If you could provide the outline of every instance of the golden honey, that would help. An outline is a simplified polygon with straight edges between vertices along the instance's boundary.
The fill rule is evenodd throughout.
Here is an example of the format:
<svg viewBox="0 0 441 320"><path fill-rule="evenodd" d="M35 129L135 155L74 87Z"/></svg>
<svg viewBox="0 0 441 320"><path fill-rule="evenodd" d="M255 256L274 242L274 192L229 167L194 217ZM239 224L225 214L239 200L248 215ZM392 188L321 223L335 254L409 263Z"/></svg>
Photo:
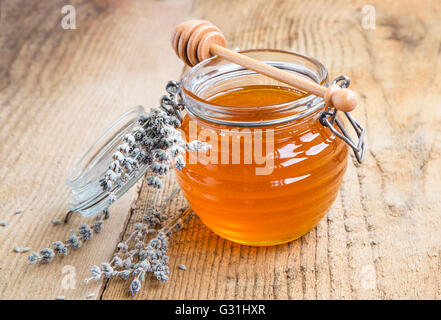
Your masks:
<svg viewBox="0 0 441 320"><path fill-rule="evenodd" d="M195 126L199 138L202 132L208 132L210 137L216 136L220 139L207 141L212 147L208 152L199 153L197 162L192 164L187 154L187 166L181 171L177 171L177 179L192 208L206 226L219 235L230 240L243 244L259 246L279 244L293 240L303 235L316 225L329 209L336 197L347 165L347 146L327 128L319 123L319 111L302 118L285 123L247 128L218 124L188 114L183 118L182 129L187 137L191 136L191 128ZM217 106L235 107L236 112L229 116L229 120L256 121L266 120L279 117L284 111L284 106L304 97L303 93L285 87L266 85L251 85L231 88L217 93L205 99L205 102ZM255 157L256 151L263 154L266 160L271 159L272 165L267 174L256 174L258 168L262 169L265 165ZM240 157L233 153L234 143L239 143L235 150L240 150ZM270 112L264 106L274 106ZM199 156L206 160L200 162ZM262 135L255 135L258 130Z"/></svg>

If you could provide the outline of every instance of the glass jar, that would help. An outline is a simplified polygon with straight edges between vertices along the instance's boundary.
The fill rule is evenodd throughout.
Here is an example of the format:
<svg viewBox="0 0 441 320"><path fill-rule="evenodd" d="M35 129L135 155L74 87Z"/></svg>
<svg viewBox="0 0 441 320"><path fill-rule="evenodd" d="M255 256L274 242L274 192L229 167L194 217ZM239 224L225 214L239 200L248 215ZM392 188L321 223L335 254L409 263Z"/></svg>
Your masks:
<svg viewBox="0 0 441 320"><path fill-rule="evenodd" d="M281 83L213 56L188 70L182 81L181 95L186 112L181 128L189 140L199 139L207 141L212 147L207 153L199 152L197 159L187 154L187 166L181 171L177 171L176 178L192 208L206 226L217 234L234 242L252 246L275 245L299 238L313 228L326 213L335 199L347 166L348 147L344 141L321 123L320 116L326 111L323 100L313 95L305 95L298 99L281 104L256 106L228 106L211 103L210 99L220 93L243 86L257 85L284 86ZM323 65L315 59L292 52L266 49L262 50L248 50L241 53L274 66L299 75L322 85L328 85L328 75Z"/></svg>
<svg viewBox="0 0 441 320"><path fill-rule="evenodd" d="M103 188L100 184L100 180L104 175L108 169L109 165L112 161L112 157L126 134L131 132L134 127L138 125L139 116L146 115L143 106L137 106L128 111L119 118L85 151L78 157L68 174L66 184L73 190L69 202L69 212L78 212L87 217L92 216L108 208L110 204L123 195L141 178L148 169L148 165L141 165L138 170L130 175L125 183L117 188L112 192L103 190ZM115 196L114 200L109 201L111 196Z"/></svg>

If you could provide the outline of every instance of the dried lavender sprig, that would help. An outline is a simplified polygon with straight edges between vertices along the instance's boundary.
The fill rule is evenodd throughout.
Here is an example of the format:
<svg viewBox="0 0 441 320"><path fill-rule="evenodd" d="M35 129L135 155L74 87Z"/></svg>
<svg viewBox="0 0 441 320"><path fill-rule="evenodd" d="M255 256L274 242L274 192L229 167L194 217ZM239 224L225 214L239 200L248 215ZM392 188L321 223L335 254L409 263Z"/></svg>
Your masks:
<svg viewBox="0 0 441 320"><path fill-rule="evenodd" d="M177 217L164 226L162 225L163 221L160 221L161 230L151 229L149 224L145 223L135 223L134 230L124 242L119 243L118 250L115 254L113 259L108 265L113 268L113 272L106 275L112 277L118 276L127 281L131 276L133 278L130 285L130 291L133 296L139 291L145 279L147 273L150 273L160 281L164 282L169 280L169 266L168 268L169 259L167 255L169 238L172 232L180 229L183 220L192 210L188 208ZM161 214L170 200L175 196L179 189L178 187L169 196L159 210L150 207L146 214L154 215ZM93 279L96 280L106 276L98 266L93 266L91 269L92 276L85 281L87 282ZM152 230L156 236L148 240L148 235L152 234ZM153 202L156 203L156 197L158 193L156 193Z"/></svg>
<svg viewBox="0 0 441 320"><path fill-rule="evenodd" d="M187 151L197 151L210 148L207 144L199 141L194 141L187 143L183 140L181 134L176 128L180 126L180 121L174 116L169 114L158 108L153 108L149 114L145 115L141 115L138 119L140 125L133 128L130 133L126 134L121 145L117 146L117 150L112 157L113 161L109 166L105 174L100 180L100 184L104 191L110 192L109 199L109 205L116 200L114 192L132 177L137 175L139 167L142 165L148 166L147 177L147 185L160 189L162 185L160 177L168 172L172 161L176 168L180 170L185 167L185 162L182 155Z"/></svg>
<svg viewBox="0 0 441 320"><path fill-rule="evenodd" d="M147 165L149 174L146 179L148 185L159 189L163 186L160 177L169 171L169 164L174 160L175 167L180 170L186 165L182 155L187 151L198 151L206 147L205 143L194 141L187 143L182 139L180 132L175 129L182 123L177 118L155 107L149 114L140 116L138 120L140 126L134 127L131 132L125 135L123 143L117 147L117 151L113 155L113 160L104 176L100 181L103 191L109 191L109 205L117 199L113 193L131 177L136 174L140 165ZM168 248L168 237L171 232L168 227L167 233L158 230L156 238L151 239L146 245L145 240L150 234L155 233L154 229L161 226L166 217L162 212L168 202L179 190L175 190L158 211L154 209L158 193L156 192L153 206L147 212L143 219L143 223L135 224L135 230L126 240L118 245L118 251L111 262L102 266L114 267L116 269L124 267L125 269L118 272L111 272L100 269L96 266L91 269L92 277L85 280L97 279L103 275L107 277L116 276L126 279L131 275L135 277L130 288L132 295L139 291L141 284L138 280L144 281L146 272L151 272L161 281L168 281L168 258L165 254ZM174 230L179 230L182 220L178 219ZM132 239L136 245L129 251L129 243ZM132 261L137 258L138 264Z"/></svg>
<svg viewBox="0 0 441 320"><path fill-rule="evenodd" d="M104 191L109 191L108 200L109 205L117 200L116 193L117 188L122 187L131 177L136 176L141 165L148 165L147 184L157 188L162 187L162 182L159 177L169 172L169 166L173 161L176 168L180 170L186 165L182 155L187 151L197 151L210 148L207 144L197 141L186 143L182 138L180 133L177 129L181 124L180 120L174 116L163 111L158 108L153 108L149 114L140 116L138 120L139 126L135 127L124 137L124 141L113 155L113 160L100 183ZM146 272L151 272L161 281L168 281L168 257L166 253L168 249L168 238L172 230L177 230L181 223L181 219L176 221L176 226L166 231L158 230L157 235L146 244L146 237L155 232L152 226L161 225L165 217L153 209L148 224L139 224L134 232L125 242L118 245L118 251L111 263L103 263L100 268L93 265L91 279L98 279L102 276L109 278L118 275L126 279L131 275L135 277L131 285L131 294L136 294L142 285L138 280L144 281ZM39 254L35 252L29 256L30 263L45 262L51 261L56 252L60 255L68 255L67 246L77 251L82 245L82 241L86 241L92 238L93 234L101 231L102 221L98 221L91 227L82 223L79 229L79 236L72 230L71 235L65 243L58 241L54 242L54 250L47 248L41 250ZM134 249L129 250L128 241L133 240L135 244ZM103 220L108 218L108 212L106 209L103 213ZM127 269L119 271L115 270L123 266ZM138 259L137 263L132 262L134 258Z"/></svg>
<svg viewBox="0 0 441 320"><path fill-rule="evenodd" d="M91 239L94 233L100 233L102 229L103 220L108 218L110 214L108 208L102 212L102 213L93 224L91 227L84 223L81 223L78 230L78 234L73 230L70 231L70 235L68 239L64 242L60 241L54 241L52 249L48 248L41 249L39 253L35 252L28 256L29 261L31 265L39 262L42 263L46 263L50 262L54 258L56 254L63 257L68 255L69 251L68 247L73 250L78 250L82 246L83 242Z"/></svg>

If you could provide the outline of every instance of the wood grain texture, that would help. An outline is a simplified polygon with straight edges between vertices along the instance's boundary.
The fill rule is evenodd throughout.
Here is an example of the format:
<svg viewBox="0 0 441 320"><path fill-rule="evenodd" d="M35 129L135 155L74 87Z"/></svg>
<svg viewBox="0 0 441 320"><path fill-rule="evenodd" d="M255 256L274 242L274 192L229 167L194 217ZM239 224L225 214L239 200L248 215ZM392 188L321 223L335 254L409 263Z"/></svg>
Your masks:
<svg viewBox="0 0 441 320"><path fill-rule="evenodd" d="M440 298L440 235L441 210L438 195L440 188L440 130L437 124L440 119L440 32L441 6L434 1L426 1L416 7L413 1L388 2L370 1L376 10L376 30L362 29L362 9L366 2L359 1L195 1L192 15L211 21L225 33L231 48L239 47L243 49L265 47L297 50L318 58L326 65L332 77L345 74L352 78L352 88L361 94L361 104L354 114L367 128L368 153L364 164L358 167L352 157L339 197L328 214L315 229L299 240L275 247L256 248L237 245L216 236L195 217L172 241L170 252L172 273L170 282L164 285L149 281L136 299L347 299ZM127 297L127 284L112 280L102 296L111 299ZM143 189L137 202L145 206L150 193ZM176 267L182 262L188 267L184 273ZM133 223L141 217L134 214Z"/></svg>
<svg viewBox="0 0 441 320"><path fill-rule="evenodd" d="M224 31L231 48L275 48L296 50L315 57L326 65L332 77L345 74L352 78L351 88L360 94L360 105L353 115L366 127L368 151L364 164L359 167L352 156L339 196L327 216L309 233L297 241L273 247L259 248L237 245L215 235L194 216L172 239L170 246L171 279L166 285L149 278L135 299L342 299L441 298L441 204L439 198L441 191L441 128L441 79L440 75L441 35L441 6L439 1L350 1L264 0L136 1L100 2L78 1L78 30L65 31L59 28L61 1L32 1L33 7L24 6L24 1L3 1L1 5L1 32L0 89L0 158L4 164L0 169L0 220L9 220L8 228L0 228L0 298L53 298L61 293L68 298L82 298L91 291L104 299L128 299L128 283L114 280L64 292L59 290L62 266L69 264L76 266L79 280L85 276L88 266L110 258L119 238L126 236L151 201L151 191L143 185L140 191L135 212L129 216L129 200L114 212L105 234L100 235L83 250L55 264L34 268L26 267L22 257L10 251L14 243L39 248L66 234L69 227L53 228L49 222L64 211L69 191L62 187L66 170L76 154L114 118L130 105L142 103L156 103L166 81L178 77L182 66L169 46L169 36L175 24L190 17L210 20ZM362 29L363 5L373 5L376 11L376 29ZM183 197L176 197L168 210L173 211L185 205ZM162 192L162 198L174 187L171 179ZM15 217L13 212L21 206L26 211ZM80 25L80 10L87 13ZM181 263L187 266L187 272L177 268Z"/></svg>
<svg viewBox="0 0 441 320"><path fill-rule="evenodd" d="M12 251L14 244L36 250L50 246L52 241L67 239L70 229L78 226L80 220L77 216L66 226L53 226L51 221L56 218L62 219L66 211L70 192L64 183L68 169L79 154L87 147L119 116L133 106L142 104L148 107L157 104L167 81L178 77L182 68L169 49L168 35L188 8L187 2L161 1L33 1L2 0L0 6L1 13L0 28L0 162L0 221L5 221L9 225L0 228L0 299L53 299L60 294L69 299L83 299L92 292L98 297L103 283L97 282L85 286L82 280L89 276L89 266L110 259L128 219L130 204L136 194L135 189L112 208L112 217L103 228L103 232L77 252L47 265L28 266L27 254L19 254ZM76 8L76 30L64 30L60 23L63 16L61 9L67 2ZM73 273L67 269L62 273L66 264L75 267L76 290L63 290L62 278ZM163 20L156 19L165 12L169 18ZM25 211L19 215L13 215L19 207Z"/></svg>

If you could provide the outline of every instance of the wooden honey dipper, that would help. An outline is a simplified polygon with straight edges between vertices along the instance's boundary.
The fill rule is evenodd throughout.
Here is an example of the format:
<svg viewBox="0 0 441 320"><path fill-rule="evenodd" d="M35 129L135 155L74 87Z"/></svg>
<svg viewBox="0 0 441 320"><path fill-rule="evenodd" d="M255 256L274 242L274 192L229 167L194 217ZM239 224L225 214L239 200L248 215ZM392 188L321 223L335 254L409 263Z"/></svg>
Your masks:
<svg viewBox="0 0 441 320"><path fill-rule="evenodd" d="M226 48L227 44L226 40L220 29L215 26L208 21L202 20L189 20L178 25L175 29L172 38L172 46L179 58L184 61L187 65L192 66L215 55L246 68L274 79L318 96L323 98L327 107L334 107L339 110L345 112L349 112L356 108L357 104L357 95L353 91L346 88L342 88L336 84L326 87L300 77L292 73L289 73L259 61L233 51Z"/></svg>

